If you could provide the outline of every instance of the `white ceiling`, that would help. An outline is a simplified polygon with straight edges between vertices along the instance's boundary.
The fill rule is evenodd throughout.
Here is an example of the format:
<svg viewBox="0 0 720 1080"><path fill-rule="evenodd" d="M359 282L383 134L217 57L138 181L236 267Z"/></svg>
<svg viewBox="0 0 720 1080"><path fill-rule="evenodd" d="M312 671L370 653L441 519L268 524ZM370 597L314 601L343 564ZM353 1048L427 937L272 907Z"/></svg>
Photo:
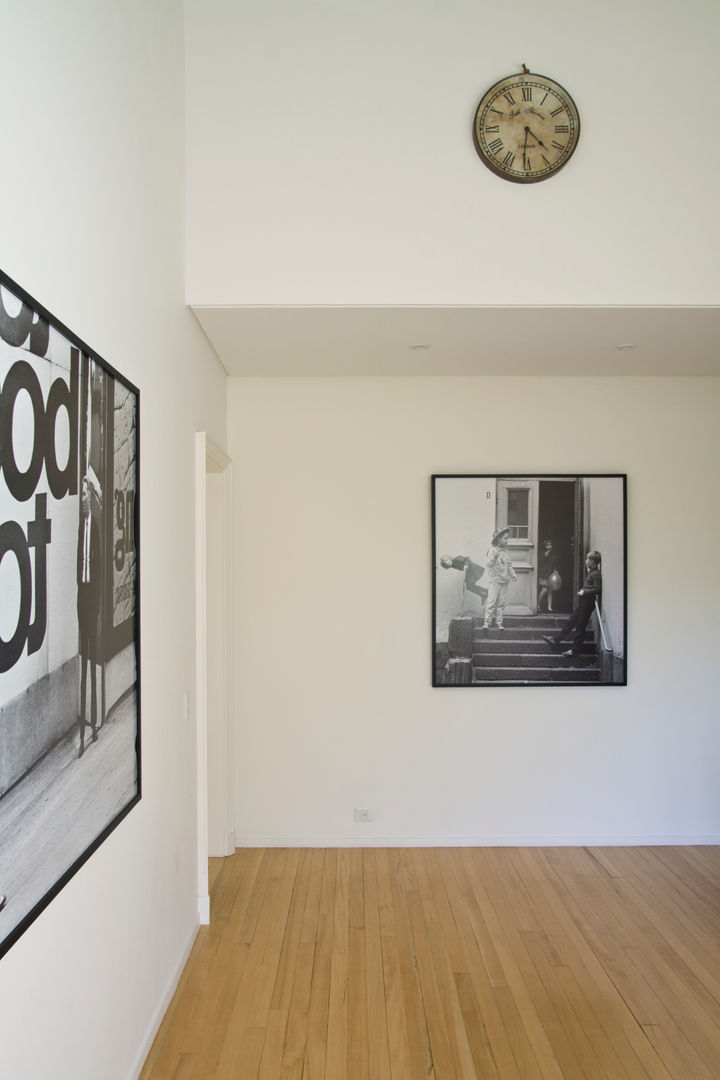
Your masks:
<svg viewBox="0 0 720 1080"><path fill-rule="evenodd" d="M509 375L720 375L720 307L556 307L338 306L197 306L192 310L230 376ZM635 345L633 349L619 350L618 345Z"/></svg>

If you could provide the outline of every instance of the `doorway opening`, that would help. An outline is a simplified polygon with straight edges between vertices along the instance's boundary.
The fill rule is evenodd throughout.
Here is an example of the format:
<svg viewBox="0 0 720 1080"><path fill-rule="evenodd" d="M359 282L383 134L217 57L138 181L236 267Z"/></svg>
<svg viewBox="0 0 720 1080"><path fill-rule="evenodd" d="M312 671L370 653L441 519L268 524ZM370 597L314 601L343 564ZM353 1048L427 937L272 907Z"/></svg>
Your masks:
<svg viewBox="0 0 720 1080"><path fill-rule="evenodd" d="M233 854L235 847L234 814L234 744L232 658L232 461L203 433L196 433L195 454L196 505L196 724L197 758L197 887L199 922L206 924L210 921L208 857Z"/></svg>
<svg viewBox="0 0 720 1080"><path fill-rule="evenodd" d="M577 483L573 480L541 480L539 484L538 513L538 530L539 552L547 539L552 542L554 559L562 581L561 588L553 595L553 611L557 613L570 613L573 609L577 587Z"/></svg>

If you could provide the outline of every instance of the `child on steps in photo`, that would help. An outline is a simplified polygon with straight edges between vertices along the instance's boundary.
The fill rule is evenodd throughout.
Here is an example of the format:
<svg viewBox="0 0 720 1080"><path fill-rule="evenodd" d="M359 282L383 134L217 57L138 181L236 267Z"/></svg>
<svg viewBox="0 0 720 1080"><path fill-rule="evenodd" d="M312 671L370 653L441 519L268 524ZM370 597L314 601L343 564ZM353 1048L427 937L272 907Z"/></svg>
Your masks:
<svg viewBox="0 0 720 1080"><path fill-rule="evenodd" d="M518 580L507 549L510 527L494 531L487 559L485 577L488 587L488 594L483 629L490 629L494 618L498 630L503 630L504 611L509 582Z"/></svg>

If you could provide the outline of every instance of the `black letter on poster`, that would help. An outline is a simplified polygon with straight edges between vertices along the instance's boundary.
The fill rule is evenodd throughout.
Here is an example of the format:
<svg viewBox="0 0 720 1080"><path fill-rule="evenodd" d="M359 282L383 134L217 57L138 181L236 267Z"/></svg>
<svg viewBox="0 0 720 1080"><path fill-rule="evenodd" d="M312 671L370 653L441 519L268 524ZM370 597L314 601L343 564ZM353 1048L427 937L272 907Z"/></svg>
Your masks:
<svg viewBox="0 0 720 1080"><path fill-rule="evenodd" d="M46 409L45 438L45 467L50 490L55 499L62 499L66 494L75 495L78 489L77 481L78 397L78 349L72 348L71 355L70 386L61 378L54 380L49 391ZM55 428L58 410L64 406L67 412L69 424L69 451L66 469L60 469L57 462L55 442L56 435Z"/></svg>
<svg viewBox="0 0 720 1080"><path fill-rule="evenodd" d="M20 581L20 604L16 631L7 643L0 638L0 672L4 672L13 667L23 652L29 629L32 598L32 578L29 551L23 530L17 522L9 521L0 526L0 563L7 552L12 552L17 559Z"/></svg>
<svg viewBox="0 0 720 1080"><path fill-rule="evenodd" d="M37 321L33 322L35 312L23 302L19 313L15 316L10 316L5 307L1 292L0 295L0 336L9 345L20 348L26 341L29 334L29 351L40 357L44 357L47 351L49 342L49 327L47 322L38 316Z"/></svg>
<svg viewBox="0 0 720 1080"><path fill-rule="evenodd" d="M47 569L46 548L51 539L51 523L46 514L47 496L43 493L35 496L35 520L28 524L28 548L35 547L35 570L34 579L35 617L28 630L28 655L38 651L44 640L47 622Z"/></svg>
<svg viewBox="0 0 720 1080"><path fill-rule="evenodd" d="M45 448L45 413L40 384L32 367L25 361L17 361L12 367L6 377L0 402L0 448L6 484L12 496L20 502L28 500L34 492L42 471ZM13 440L13 416L16 398L22 390L26 391L31 399L34 425L34 435L31 461L25 473L19 471L14 455Z"/></svg>
<svg viewBox="0 0 720 1080"><path fill-rule="evenodd" d="M54 379L48 394L47 411L44 406L39 380L33 368L24 360L15 362L7 375L0 396L0 469L4 470L6 484L12 496L19 501L27 501L35 491L45 462L47 478L51 493L58 500L77 493L78 399L78 350L73 348L71 352L70 380L69 387L62 377ZM23 390L27 393L31 401L33 417L33 443L31 460L25 472L20 472L14 455L13 438L13 421L16 398ZM64 407L68 416L69 442L67 465L62 470L58 465L56 451L56 423L59 410Z"/></svg>

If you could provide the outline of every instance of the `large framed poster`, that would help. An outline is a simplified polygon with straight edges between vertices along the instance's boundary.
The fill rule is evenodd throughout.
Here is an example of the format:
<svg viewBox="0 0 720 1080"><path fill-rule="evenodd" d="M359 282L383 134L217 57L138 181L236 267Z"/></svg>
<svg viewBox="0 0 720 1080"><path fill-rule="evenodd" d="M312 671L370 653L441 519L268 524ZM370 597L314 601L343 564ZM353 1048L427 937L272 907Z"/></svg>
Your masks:
<svg viewBox="0 0 720 1080"><path fill-rule="evenodd" d="M0 956L12 945L141 798L139 619L139 391L9 278L0 271Z"/></svg>
<svg viewBox="0 0 720 1080"><path fill-rule="evenodd" d="M433 686L570 686L627 685L626 636L626 476L622 474L527 474L433 475L432 482L433 574Z"/></svg>

